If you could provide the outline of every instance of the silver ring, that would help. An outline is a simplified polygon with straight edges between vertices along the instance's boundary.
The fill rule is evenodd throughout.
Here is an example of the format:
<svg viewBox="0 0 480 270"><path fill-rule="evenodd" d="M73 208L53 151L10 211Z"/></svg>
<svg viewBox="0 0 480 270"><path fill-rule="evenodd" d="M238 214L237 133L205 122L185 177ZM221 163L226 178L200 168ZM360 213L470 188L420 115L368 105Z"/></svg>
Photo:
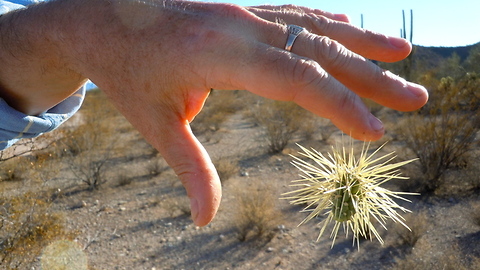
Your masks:
<svg viewBox="0 0 480 270"><path fill-rule="evenodd" d="M305 31L305 28L295 25L289 25L287 26L288 32L288 36L287 41L285 46L285 50L289 52L290 52L295 41L298 36L304 31Z"/></svg>

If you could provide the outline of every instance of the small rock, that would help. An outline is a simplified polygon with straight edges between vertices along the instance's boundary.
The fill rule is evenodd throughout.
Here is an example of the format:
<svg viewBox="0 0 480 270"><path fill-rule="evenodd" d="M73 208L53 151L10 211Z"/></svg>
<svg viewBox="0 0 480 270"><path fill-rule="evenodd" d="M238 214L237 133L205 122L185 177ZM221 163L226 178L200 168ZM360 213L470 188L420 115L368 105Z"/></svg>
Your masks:
<svg viewBox="0 0 480 270"><path fill-rule="evenodd" d="M268 247L266 251L269 253L276 251L274 250L276 249L272 247Z"/></svg>

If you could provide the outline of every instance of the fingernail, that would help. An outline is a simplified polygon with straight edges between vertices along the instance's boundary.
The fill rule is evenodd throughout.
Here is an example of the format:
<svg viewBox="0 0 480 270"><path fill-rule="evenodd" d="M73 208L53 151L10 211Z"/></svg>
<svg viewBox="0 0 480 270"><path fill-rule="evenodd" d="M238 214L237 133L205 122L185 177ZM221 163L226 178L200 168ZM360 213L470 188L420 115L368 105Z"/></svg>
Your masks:
<svg viewBox="0 0 480 270"><path fill-rule="evenodd" d="M382 122L379 119L372 115L370 115L370 125L372 129L376 132L383 132L384 128L384 126Z"/></svg>
<svg viewBox="0 0 480 270"><path fill-rule="evenodd" d="M409 43L406 39L395 37L389 37L389 43L393 46L398 48L402 48L408 45Z"/></svg>
<svg viewBox="0 0 480 270"><path fill-rule="evenodd" d="M195 224L199 213L199 209L198 202L195 198L190 198L190 203L191 217L194 222Z"/></svg>
<svg viewBox="0 0 480 270"><path fill-rule="evenodd" d="M417 97L425 97L425 95L428 99L428 91L422 86L414 83L408 82L407 81L408 89L411 93Z"/></svg>
<svg viewBox="0 0 480 270"><path fill-rule="evenodd" d="M348 16L349 15L343 14L334 14L334 20L340 21L348 23L350 22L350 20Z"/></svg>

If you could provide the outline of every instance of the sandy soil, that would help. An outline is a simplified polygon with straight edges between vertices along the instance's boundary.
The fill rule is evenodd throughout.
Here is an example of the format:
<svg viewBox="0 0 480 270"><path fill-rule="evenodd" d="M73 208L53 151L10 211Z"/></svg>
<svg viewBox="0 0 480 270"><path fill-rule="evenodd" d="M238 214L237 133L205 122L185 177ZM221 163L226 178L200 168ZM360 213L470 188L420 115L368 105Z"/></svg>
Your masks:
<svg viewBox="0 0 480 270"><path fill-rule="evenodd" d="M352 247L352 240L341 235L332 249L327 233L317 242L318 228L314 221L298 227L298 223L305 217L305 213L299 213L300 207L290 206L287 201L278 199L276 210L280 218L271 240L250 238L245 241L239 241L233 220L238 206L235 199L236 189L267 182L276 198L290 189L289 182L297 177L297 170L290 164L291 158L286 154L298 151L294 144L289 145L284 153L275 155L265 154L264 142L260 128L249 123L238 114L232 116L222 129L216 132L214 138L209 140L200 137L213 159L227 158L239 162L240 172L223 183L223 198L221 207L215 220L208 226L201 228L194 226L185 210L187 203L184 191L170 168L158 175L150 175L145 168L156 158L148 154L150 147L136 134L126 134L125 141L135 149L127 158L120 158L109 166L109 181L96 191L87 191L84 186L70 179L66 167L61 171L60 176L48 183L49 187L61 189L59 197L54 201L53 210L64 214L69 228L79 232L76 241L80 251L86 256L90 269L323 269L390 269L394 263L410 256L430 262L450 252L454 246L460 253L480 257L480 228L471 221L470 202L480 201L480 193L444 198L409 197L414 203L404 205L416 213L425 213L428 227L413 249L399 244L394 224L389 224L389 231L379 229L386 244L382 246L376 241L362 241L359 249ZM330 149L328 143L333 143L341 135L335 134L327 143L316 140L304 141L300 138L295 139L303 145L312 146L322 151ZM130 184L121 183L118 174L119 170L131 179ZM444 265L432 263L430 269L443 269ZM389 147L397 146L394 141Z"/></svg>

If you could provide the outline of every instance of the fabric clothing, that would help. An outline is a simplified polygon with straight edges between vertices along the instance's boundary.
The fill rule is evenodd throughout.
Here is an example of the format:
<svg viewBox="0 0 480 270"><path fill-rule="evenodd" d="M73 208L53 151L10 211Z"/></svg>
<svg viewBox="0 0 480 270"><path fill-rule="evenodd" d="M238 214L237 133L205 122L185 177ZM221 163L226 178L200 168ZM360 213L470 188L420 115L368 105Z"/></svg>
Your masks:
<svg viewBox="0 0 480 270"><path fill-rule="evenodd" d="M75 93L59 104L45 112L39 115L33 116L27 115L16 110L11 107L0 97L0 150L6 149L22 138L31 138L36 137L46 132L54 130L72 116L80 107L84 98L86 90L84 86ZM23 8L28 5L41 2L37 0L0 0L0 15L4 14L10 11Z"/></svg>

